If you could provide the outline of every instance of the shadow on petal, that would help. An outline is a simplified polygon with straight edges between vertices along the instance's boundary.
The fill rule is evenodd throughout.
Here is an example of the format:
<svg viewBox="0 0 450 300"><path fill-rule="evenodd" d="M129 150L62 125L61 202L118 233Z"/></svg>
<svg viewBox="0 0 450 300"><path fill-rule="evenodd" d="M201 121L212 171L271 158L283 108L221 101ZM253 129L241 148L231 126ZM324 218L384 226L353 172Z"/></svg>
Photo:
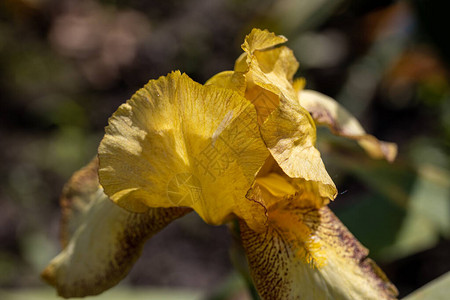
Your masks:
<svg viewBox="0 0 450 300"><path fill-rule="evenodd" d="M140 255L145 241L176 219L191 211L187 208L156 208L150 209L145 213L131 213L114 204L104 193L98 182L97 170L99 161L95 158L89 165L74 174L63 190L61 198L61 204L63 213L61 234L63 249L61 253L53 259L42 273L42 278L55 287L59 295L66 298L71 297L80 297L99 294L115 285L127 275L133 265Z"/></svg>

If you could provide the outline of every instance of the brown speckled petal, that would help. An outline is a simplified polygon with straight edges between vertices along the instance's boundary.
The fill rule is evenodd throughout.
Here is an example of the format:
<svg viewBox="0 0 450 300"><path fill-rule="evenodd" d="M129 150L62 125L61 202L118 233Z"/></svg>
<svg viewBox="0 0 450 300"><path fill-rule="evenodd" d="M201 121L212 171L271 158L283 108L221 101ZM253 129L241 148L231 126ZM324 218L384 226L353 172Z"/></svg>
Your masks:
<svg viewBox="0 0 450 300"><path fill-rule="evenodd" d="M63 190L61 201L63 211L62 242L64 248L60 254L54 258L43 272L42 276L47 282L56 287L58 294L63 297L80 297L99 294L115 285L127 275L134 263L140 255L144 242L171 222L191 211L191 209L183 208L158 208L150 209L145 213L131 213L114 204L103 192L99 184L97 175L98 163L96 158L86 167L75 173Z"/></svg>
<svg viewBox="0 0 450 300"><path fill-rule="evenodd" d="M383 158L390 162L394 160L397 154L397 146L393 143L381 141L369 134L367 134L357 119L353 116L348 111L332 98L318 92L310 90L301 90L299 93L299 98L300 104L310 112L315 122L319 125L325 125L336 135L356 140L359 144L371 157L379 159Z"/></svg>
<svg viewBox="0 0 450 300"><path fill-rule="evenodd" d="M241 236L250 267L253 280L262 299L312 299L316 300L337 299L395 299L397 295L396 289L371 259L367 258L368 250L362 246L348 230L326 206L319 209L279 203L284 206L277 205L268 210L269 219L267 231L259 233L255 232L248 228L245 222L241 222Z"/></svg>

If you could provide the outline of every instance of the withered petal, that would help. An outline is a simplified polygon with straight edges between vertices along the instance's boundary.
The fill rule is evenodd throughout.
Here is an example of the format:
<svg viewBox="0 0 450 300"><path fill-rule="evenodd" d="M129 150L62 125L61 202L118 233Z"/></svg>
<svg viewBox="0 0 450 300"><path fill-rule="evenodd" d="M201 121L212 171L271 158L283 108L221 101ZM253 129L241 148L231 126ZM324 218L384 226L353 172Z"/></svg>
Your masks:
<svg viewBox="0 0 450 300"><path fill-rule="evenodd" d="M299 100L301 105L310 112L315 122L319 125L324 125L328 127L333 134L351 139L356 140L359 144L371 157L379 159L383 158L390 162L394 160L397 154L397 146L393 143L381 141L369 134L367 134L356 118L347 110L332 98L318 92L310 90L301 90L299 93Z"/></svg>
<svg viewBox="0 0 450 300"><path fill-rule="evenodd" d="M131 213L113 203L103 192L99 184L97 174L98 162L96 158L86 167L75 173L64 189L61 199L63 211L62 242L64 247L60 254L55 257L41 274L44 280L56 287L58 294L63 297L80 297L99 294L115 285L126 276L141 253L142 247L147 240L171 222L192 210L187 208L158 208L150 209L144 213Z"/></svg>

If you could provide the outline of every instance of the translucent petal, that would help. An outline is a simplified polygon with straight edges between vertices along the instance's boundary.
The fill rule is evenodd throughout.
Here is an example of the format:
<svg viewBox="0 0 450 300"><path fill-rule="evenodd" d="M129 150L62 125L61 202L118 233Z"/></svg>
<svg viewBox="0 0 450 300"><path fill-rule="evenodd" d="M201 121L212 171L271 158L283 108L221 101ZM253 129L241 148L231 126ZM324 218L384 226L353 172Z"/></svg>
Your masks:
<svg viewBox="0 0 450 300"><path fill-rule="evenodd" d="M98 294L112 287L125 277L139 256L145 241L175 219L184 215L192 210L185 208L150 209L145 213L130 213L111 202L99 186L97 173L98 161L94 160L88 166L77 172L65 186L61 199L63 214L63 224L62 228L63 246L62 252L54 258L43 272L42 277L57 289L59 295L63 297L79 297Z"/></svg>
<svg viewBox="0 0 450 300"><path fill-rule="evenodd" d="M271 173L257 178L254 185L247 195L247 197L259 203L263 203L266 208L269 209L274 205L280 202L286 202L295 203L298 205L314 207L319 208L329 203L329 197L326 195L321 195L320 185L313 181L308 181L298 178L292 178L275 173Z"/></svg>
<svg viewBox="0 0 450 300"><path fill-rule="evenodd" d="M248 71L248 67L247 60L248 54L245 52L241 54L235 62L234 71L236 72L240 72L245 73Z"/></svg>
<svg viewBox="0 0 450 300"><path fill-rule="evenodd" d="M279 44L286 42L288 40L283 36L279 35L275 35L275 34L267 30L263 30L254 28L246 37L244 42L242 45L242 49L246 52L251 54L257 50L262 50L273 47Z"/></svg>
<svg viewBox="0 0 450 300"><path fill-rule="evenodd" d="M298 67L298 63L293 55L291 50L284 46L261 52L259 51L255 52L254 57L249 65L249 70L246 75L247 83L246 98L250 100L255 106L258 113L259 122L261 125L279 104L281 94L287 99L291 99L292 101L296 101L297 97L291 81Z"/></svg>
<svg viewBox="0 0 450 300"><path fill-rule="evenodd" d="M255 30L247 37L243 47L247 54L237 59L235 67L236 72L244 72L247 84L245 97L254 104L258 114L258 122L261 126L262 136L272 155L285 174L292 178L297 178L308 181L317 182L321 195L333 199L337 192L333 182L326 171L318 151L314 146L316 135L314 122L308 112L298 104L298 90L302 88L304 81L298 81L293 86L293 77L298 68L298 63L290 49L284 46L274 47L287 40L283 37L274 41L275 34L264 31ZM260 40L274 42L269 46L261 47ZM244 60L248 68L244 68Z"/></svg>
<svg viewBox="0 0 450 300"><path fill-rule="evenodd" d="M255 51L254 55L255 61L258 67L269 79L274 79L269 81L277 86L286 84L286 81L281 81L279 80L284 79L288 81L290 86L292 84L293 78L298 69L299 64L292 51L292 50L285 46L281 46L270 50L260 51Z"/></svg>
<svg viewBox="0 0 450 300"><path fill-rule="evenodd" d="M316 182L319 186L320 195L334 200L337 193L336 187L327 172L324 165L319 152L315 147L315 140L316 136L314 123L309 114L299 105L292 101L288 101L282 98L280 104L268 118L261 127L261 132L264 140L272 155L285 174L292 178L298 178Z"/></svg>
<svg viewBox="0 0 450 300"><path fill-rule="evenodd" d="M258 120L259 124L263 123L271 112L279 105L280 94L287 98L296 101L297 96L292 84L293 77L297 70L299 65L291 50L285 46L273 47L288 40L281 36L277 36L267 31L254 30L246 38L242 48L247 52L238 58L235 65L235 72L244 72L247 84L246 93L246 98L254 104L258 114Z"/></svg>
<svg viewBox="0 0 450 300"><path fill-rule="evenodd" d="M244 198L253 182L256 174L263 164L269 154L260 136L254 107L244 98L234 91L213 86L203 86L191 80L187 75L175 72L150 82L117 110L110 119L106 134L99 147L100 169L100 182L111 199L120 205L132 211L141 212L150 207L170 207L174 206L191 207L209 224L223 224L233 214L245 219L254 219L255 203Z"/></svg>
<svg viewBox="0 0 450 300"><path fill-rule="evenodd" d="M285 178L278 174L274 173L270 173L263 177L258 177L255 182L259 185L265 188L269 193L275 197L283 197L286 195L294 195L297 191Z"/></svg>
<svg viewBox="0 0 450 300"><path fill-rule="evenodd" d="M266 231L258 233L248 228L245 222L241 222L241 238L246 252L254 283L262 299L313 299L317 300L334 299L395 299L397 292L395 288L373 261L367 258L368 251L354 237L326 206L319 209L306 206L296 206L291 203L282 202L268 210L268 226Z"/></svg>
<svg viewBox="0 0 450 300"><path fill-rule="evenodd" d="M310 112L313 118L318 125L326 125L334 134L358 141L361 147L365 149L370 156L374 158L383 158L391 162L395 159L397 152L397 146L393 143L381 141L373 136L366 133L356 118L351 115L348 111L332 98L318 92L310 90L303 90L299 92L299 98L300 104Z"/></svg>
<svg viewBox="0 0 450 300"><path fill-rule="evenodd" d="M245 94L246 82L243 73L231 71L224 71L215 75L208 80L204 85L212 85L218 87L234 90L243 96Z"/></svg>
<svg viewBox="0 0 450 300"><path fill-rule="evenodd" d="M270 114L274 111L279 104L279 99L278 90L272 86L266 85L264 89L261 85L257 85L254 81L248 81L246 88L245 97L254 105L257 112L258 124L262 125ZM247 75L247 78L250 78L250 75Z"/></svg>

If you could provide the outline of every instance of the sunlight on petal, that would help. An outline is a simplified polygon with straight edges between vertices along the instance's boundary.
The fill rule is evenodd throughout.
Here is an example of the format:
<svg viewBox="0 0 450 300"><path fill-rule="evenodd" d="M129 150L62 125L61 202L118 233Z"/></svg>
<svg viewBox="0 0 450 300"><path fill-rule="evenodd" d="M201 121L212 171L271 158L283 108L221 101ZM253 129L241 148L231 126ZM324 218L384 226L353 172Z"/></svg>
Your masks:
<svg viewBox="0 0 450 300"><path fill-rule="evenodd" d="M245 78L243 74L239 72L229 71L224 71L215 75L208 80L204 85L211 85L215 86L229 89L233 90L237 92L241 95L244 95L246 86Z"/></svg>
<svg viewBox="0 0 450 300"><path fill-rule="evenodd" d="M277 36L272 33L254 29L246 38L242 47L245 53L238 58L235 64L235 71L244 73L246 79L247 85L245 97L254 104L258 114L258 120L259 124L263 124L266 119L275 109L278 105L281 94L286 98L295 101L297 96L292 85L293 77L297 70L299 65L291 50L285 46L273 47L287 41L286 37Z"/></svg>
<svg viewBox="0 0 450 300"><path fill-rule="evenodd" d="M283 36L279 35L275 35L275 34L267 30L263 30L254 28L245 38L245 40L241 48L246 52L250 54L257 50L262 50L273 47L279 44L285 43L288 39Z"/></svg>
<svg viewBox="0 0 450 300"><path fill-rule="evenodd" d="M99 147L100 171L99 169L100 182L111 199L124 208L137 212L145 211L150 207L170 207L174 206L191 207L209 224L218 225L227 221L233 214L246 219L255 218L256 210L265 208L244 198L256 175L269 154L261 138L257 122L255 109L246 99L230 89L223 89L211 85L203 86L191 80L187 75L174 72L167 76L150 82L117 110L110 119L106 134Z"/></svg>
<svg viewBox="0 0 450 300"><path fill-rule="evenodd" d="M241 234L243 245L246 251L254 283L262 299L315 299L319 300L332 299L395 299L397 292L395 288L373 261L367 258L368 251L354 237L326 206L318 209L305 206L284 205L276 207L268 210L269 224L265 232L257 233L248 228L245 223L241 221Z"/></svg>
<svg viewBox="0 0 450 300"><path fill-rule="evenodd" d="M235 73L244 72L247 83L245 97L255 105L263 138L272 156L287 176L303 180L317 182L321 195L333 200L337 192L335 187L324 166L319 153L315 147L316 131L315 124L310 115L303 107L298 104L298 91L304 87L304 80L298 80L294 82L293 77L297 70L299 65L291 50L285 46L273 47L287 41L283 36L276 40L274 34L267 31L253 30L246 38L242 48L246 51L245 55L241 55L235 63ZM257 40L272 41L272 43L266 42L271 47L261 47Z"/></svg>
<svg viewBox="0 0 450 300"><path fill-rule="evenodd" d="M315 142L316 136L314 123L308 113L298 104L282 99L279 106L268 118L261 128L261 132L264 140L269 150L274 158L285 174L292 178L300 178L309 181L314 181L318 183L320 187L319 191L321 195L330 199L334 199L337 193L336 187L327 172L324 165L319 152L315 147Z"/></svg>

